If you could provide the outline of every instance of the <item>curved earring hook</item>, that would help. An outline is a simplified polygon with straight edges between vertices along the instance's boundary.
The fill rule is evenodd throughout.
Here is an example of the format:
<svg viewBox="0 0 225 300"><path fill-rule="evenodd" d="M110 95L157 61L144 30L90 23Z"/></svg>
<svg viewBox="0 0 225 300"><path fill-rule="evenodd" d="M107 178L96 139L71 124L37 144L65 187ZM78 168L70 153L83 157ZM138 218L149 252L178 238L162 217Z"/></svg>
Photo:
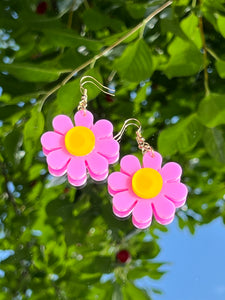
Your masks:
<svg viewBox="0 0 225 300"><path fill-rule="evenodd" d="M114 96L115 90L112 89L107 87L102 84L95 78L89 75L85 76L83 76L80 81L80 90L83 95L85 90L84 86L85 84L90 83L94 85L100 90L104 93L109 95ZM92 79L90 80L85 80L87 79Z"/></svg>
<svg viewBox="0 0 225 300"><path fill-rule="evenodd" d="M127 119L124 123L121 129L114 138L116 140L119 142L121 139L123 135L127 128L131 125L135 126L139 129L135 132L137 133L138 131L140 135L141 131L141 125L140 121L134 118L129 118L131 119ZM135 122L137 123L134 123Z"/></svg>
<svg viewBox="0 0 225 300"><path fill-rule="evenodd" d="M139 129L136 132L136 139L138 146L138 147L142 152L143 154L147 152L151 152L152 157L154 157L154 151L152 147L147 143L141 133L142 128L141 125L140 121L134 118L130 118L125 121L121 129L118 134L114 136L114 140L115 138L119 143L123 135L127 128L128 127L131 125L135 126ZM137 123L134 123L135 122Z"/></svg>
<svg viewBox="0 0 225 300"><path fill-rule="evenodd" d="M87 91L84 87L85 84L90 83L97 87L100 90L104 93L110 95L110 96L114 96L115 90L112 89L107 87L102 84L95 78L89 75L85 76L83 76L80 81L80 89L82 96L78 106L78 110L85 110L87 106L87 99L88 101Z"/></svg>

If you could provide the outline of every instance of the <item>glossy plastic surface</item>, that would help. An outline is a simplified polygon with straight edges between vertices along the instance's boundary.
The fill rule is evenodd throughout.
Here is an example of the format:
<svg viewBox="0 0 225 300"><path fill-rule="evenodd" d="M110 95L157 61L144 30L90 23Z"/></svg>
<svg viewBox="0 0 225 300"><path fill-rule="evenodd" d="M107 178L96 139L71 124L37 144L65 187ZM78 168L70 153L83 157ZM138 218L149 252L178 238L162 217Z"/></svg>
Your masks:
<svg viewBox="0 0 225 300"><path fill-rule="evenodd" d="M165 225L171 223L174 219L176 208L180 207L185 203L188 192L187 188L180 180L182 172L180 165L174 162L170 162L161 167L162 159L161 155L157 152L155 152L153 157L149 151L143 156L143 165L142 167L137 157L130 155L124 156L121 160L120 165L121 167L120 172L113 172L108 179L108 191L113 197L113 211L116 216L123 218L132 214L132 220L134 225L138 228L143 229L149 227L151 223L153 214L158 223ZM141 171L149 168L155 171ZM150 190L154 190L151 195ZM139 177L137 181L135 177Z"/></svg>
<svg viewBox="0 0 225 300"><path fill-rule="evenodd" d="M65 115L58 115L53 120L53 125L54 131L47 132L42 135L41 140L43 151L47 158L48 169L51 174L55 176L61 176L67 172L69 182L75 186L81 186L85 184L87 180L87 175L89 174L91 178L97 181L101 181L106 179L108 175L109 164L115 163L119 158L119 143L113 139L113 125L107 120L102 119L93 124L93 116L88 110L84 111L79 111L74 115L75 127L69 117Z"/></svg>

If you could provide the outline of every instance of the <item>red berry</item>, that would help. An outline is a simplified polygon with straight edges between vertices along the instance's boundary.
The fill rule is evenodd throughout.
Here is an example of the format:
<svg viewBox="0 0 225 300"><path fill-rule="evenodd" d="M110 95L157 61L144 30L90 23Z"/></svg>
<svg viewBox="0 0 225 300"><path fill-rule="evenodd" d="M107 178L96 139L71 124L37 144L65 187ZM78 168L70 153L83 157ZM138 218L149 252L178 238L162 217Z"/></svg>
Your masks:
<svg viewBox="0 0 225 300"><path fill-rule="evenodd" d="M46 12L48 4L47 6L47 2L43 1L39 3L36 9L36 13L39 14L44 14Z"/></svg>
<svg viewBox="0 0 225 300"><path fill-rule="evenodd" d="M113 97L107 94L106 95L106 101L110 103L113 102L114 102L114 101Z"/></svg>
<svg viewBox="0 0 225 300"><path fill-rule="evenodd" d="M125 263L129 261L130 261L131 257L129 252L126 250L120 250L116 255L116 257L117 261L121 263Z"/></svg>
<svg viewBox="0 0 225 300"><path fill-rule="evenodd" d="M37 181L35 180L34 180L30 182L30 187L34 187L36 185Z"/></svg>
<svg viewBox="0 0 225 300"><path fill-rule="evenodd" d="M67 187L65 188L64 189L64 194L66 194L71 190Z"/></svg>

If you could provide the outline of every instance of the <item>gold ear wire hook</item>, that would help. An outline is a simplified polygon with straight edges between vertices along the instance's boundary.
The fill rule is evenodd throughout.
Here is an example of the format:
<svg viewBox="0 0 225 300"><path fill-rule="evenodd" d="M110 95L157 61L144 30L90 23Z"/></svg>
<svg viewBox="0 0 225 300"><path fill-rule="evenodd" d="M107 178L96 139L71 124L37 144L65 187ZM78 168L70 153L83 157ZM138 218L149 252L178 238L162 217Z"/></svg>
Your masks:
<svg viewBox="0 0 225 300"><path fill-rule="evenodd" d="M110 95L110 96L114 96L115 90L112 89L107 87L102 84L95 78L89 75L85 76L83 76L80 81L80 89L82 96L78 106L78 110L85 110L87 106L87 89L84 88L84 85L88 83L90 83L94 85L100 90L104 93ZM89 79L91 80L88 80Z"/></svg>
<svg viewBox="0 0 225 300"><path fill-rule="evenodd" d="M121 129L115 137L114 135L114 139L115 139L119 142L121 139L123 135L127 128L128 127L131 125L133 125L137 127L138 128L137 132L140 132L141 130L141 123L139 122L140 121L134 118L129 118L131 119L127 119L124 123ZM132 122L133 121L137 122L137 124Z"/></svg>
<svg viewBox="0 0 225 300"><path fill-rule="evenodd" d="M136 132L136 139L138 146L138 147L142 152L144 154L147 152L151 152L151 155L154 156L154 152L152 147L147 143L141 133L141 129L142 129L140 121L134 118L129 118L131 119L126 120L123 125L121 129L117 135L115 136L114 137L115 140L120 141L124 133L128 126L133 125L137 127L138 129ZM137 122L138 123L134 123L133 121Z"/></svg>

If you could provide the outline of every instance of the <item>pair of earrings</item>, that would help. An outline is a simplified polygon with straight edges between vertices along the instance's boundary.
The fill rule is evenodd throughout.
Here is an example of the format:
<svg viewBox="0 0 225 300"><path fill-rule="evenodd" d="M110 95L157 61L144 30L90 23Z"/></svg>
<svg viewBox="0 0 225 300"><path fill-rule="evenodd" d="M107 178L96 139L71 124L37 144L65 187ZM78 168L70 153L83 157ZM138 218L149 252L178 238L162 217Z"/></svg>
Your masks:
<svg viewBox="0 0 225 300"><path fill-rule="evenodd" d="M141 135L141 125L139 121L135 119L130 119L125 122L121 130L117 135L113 137L113 126L111 122L104 119L100 120L95 123L92 113L87 110L87 89L83 88L86 83L92 83L105 93L112 95L112 90L104 86L91 76L83 76L80 82L81 93L83 94L76 113L74 117L75 127L69 117L65 115L58 115L53 120L53 125L54 131L49 131L43 134L41 138L41 142L43 149L43 153L46 155L49 172L55 176L61 176L67 173L68 181L73 185L77 187L83 186L87 180L87 174L96 181L103 181L108 177L108 190L109 194L113 197L112 201L113 211L116 216L124 218L132 214L132 222L137 228L144 229L150 226L153 213L157 222L164 225L171 223L174 218L176 208L180 207L185 203L188 191L186 186L180 182L182 171L180 165L174 162L169 162L162 167L162 157L158 152L154 151ZM143 154L143 166L135 155L127 155L122 158L120 162L120 171L112 173L108 176L109 165L116 163L119 159L119 153L120 147L119 142L126 128L131 125L138 127L136 134L137 143Z"/></svg>

